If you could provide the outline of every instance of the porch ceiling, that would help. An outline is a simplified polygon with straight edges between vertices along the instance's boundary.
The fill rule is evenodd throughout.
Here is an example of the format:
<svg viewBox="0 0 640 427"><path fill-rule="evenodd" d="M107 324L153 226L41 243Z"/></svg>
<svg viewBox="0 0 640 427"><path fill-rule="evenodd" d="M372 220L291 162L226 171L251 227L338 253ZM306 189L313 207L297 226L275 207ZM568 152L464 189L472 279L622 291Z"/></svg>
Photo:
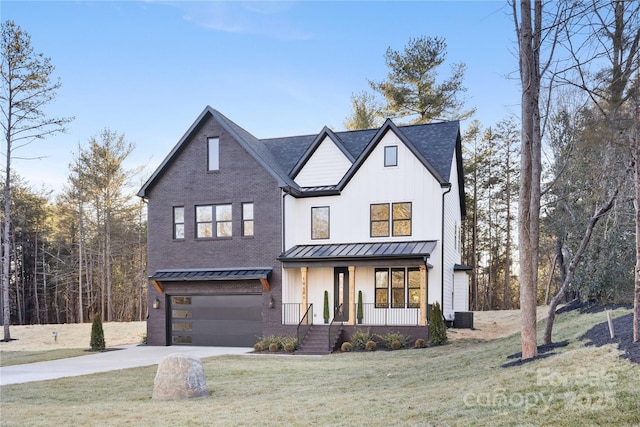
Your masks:
<svg viewBox="0 0 640 427"><path fill-rule="evenodd" d="M283 253L278 259L283 262L314 262L337 261L353 261L407 259L419 259L426 260L431 254L437 245L437 241L413 241L411 242L386 242L364 243L352 243L317 245L301 245L295 246Z"/></svg>

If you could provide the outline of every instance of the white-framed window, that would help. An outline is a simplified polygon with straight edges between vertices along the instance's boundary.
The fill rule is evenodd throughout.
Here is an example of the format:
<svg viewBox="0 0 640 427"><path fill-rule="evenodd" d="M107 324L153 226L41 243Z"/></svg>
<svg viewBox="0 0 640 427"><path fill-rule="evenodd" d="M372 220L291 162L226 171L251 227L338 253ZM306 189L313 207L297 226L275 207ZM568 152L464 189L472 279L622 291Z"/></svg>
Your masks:
<svg viewBox="0 0 640 427"><path fill-rule="evenodd" d="M216 138L208 138L208 144L207 148L208 152L208 171L218 171L220 166L219 145L219 138L215 137Z"/></svg>

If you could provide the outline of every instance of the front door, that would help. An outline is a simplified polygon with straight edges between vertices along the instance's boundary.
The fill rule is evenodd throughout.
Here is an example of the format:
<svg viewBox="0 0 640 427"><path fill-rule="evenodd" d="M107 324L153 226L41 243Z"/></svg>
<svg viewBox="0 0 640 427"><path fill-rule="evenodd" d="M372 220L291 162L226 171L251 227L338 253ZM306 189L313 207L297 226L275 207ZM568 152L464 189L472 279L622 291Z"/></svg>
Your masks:
<svg viewBox="0 0 640 427"><path fill-rule="evenodd" d="M334 307L335 313L333 318L337 321L348 321L349 317L349 272L347 267L336 267L334 270Z"/></svg>

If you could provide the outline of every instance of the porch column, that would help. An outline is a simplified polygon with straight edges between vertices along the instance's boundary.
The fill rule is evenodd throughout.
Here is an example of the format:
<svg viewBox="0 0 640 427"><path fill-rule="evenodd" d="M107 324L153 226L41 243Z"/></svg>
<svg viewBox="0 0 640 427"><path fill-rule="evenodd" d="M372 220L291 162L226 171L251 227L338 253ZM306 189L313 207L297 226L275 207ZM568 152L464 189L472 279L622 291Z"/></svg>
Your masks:
<svg viewBox="0 0 640 427"><path fill-rule="evenodd" d="M301 267L301 283L302 287L301 292L301 304L300 311L301 309L300 317L302 318L306 312L308 307L308 267Z"/></svg>
<svg viewBox="0 0 640 427"><path fill-rule="evenodd" d="M356 270L355 266L348 266L349 276L349 312L348 325L356 325L356 312L355 289L355 270Z"/></svg>
<svg viewBox="0 0 640 427"><path fill-rule="evenodd" d="M425 265L420 265L420 299L419 306L420 304L419 313L420 313L419 320L419 326L427 326L427 285L426 287L427 279L427 270Z"/></svg>

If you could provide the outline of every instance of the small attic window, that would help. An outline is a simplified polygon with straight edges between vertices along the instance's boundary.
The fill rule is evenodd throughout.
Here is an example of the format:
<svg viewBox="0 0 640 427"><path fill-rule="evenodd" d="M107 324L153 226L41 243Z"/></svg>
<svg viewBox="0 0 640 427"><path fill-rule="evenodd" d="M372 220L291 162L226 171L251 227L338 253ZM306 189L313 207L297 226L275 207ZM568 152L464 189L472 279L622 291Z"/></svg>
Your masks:
<svg viewBox="0 0 640 427"><path fill-rule="evenodd" d="M384 166L386 167L390 167L397 166L398 164L398 147L396 146L385 146L384 149Z"/></svg>
<svg viewBox="0 0 640 427"><path fill-rule="evenodd" d="M208 138L208 171L219 171L219 138Z"/></svg>

